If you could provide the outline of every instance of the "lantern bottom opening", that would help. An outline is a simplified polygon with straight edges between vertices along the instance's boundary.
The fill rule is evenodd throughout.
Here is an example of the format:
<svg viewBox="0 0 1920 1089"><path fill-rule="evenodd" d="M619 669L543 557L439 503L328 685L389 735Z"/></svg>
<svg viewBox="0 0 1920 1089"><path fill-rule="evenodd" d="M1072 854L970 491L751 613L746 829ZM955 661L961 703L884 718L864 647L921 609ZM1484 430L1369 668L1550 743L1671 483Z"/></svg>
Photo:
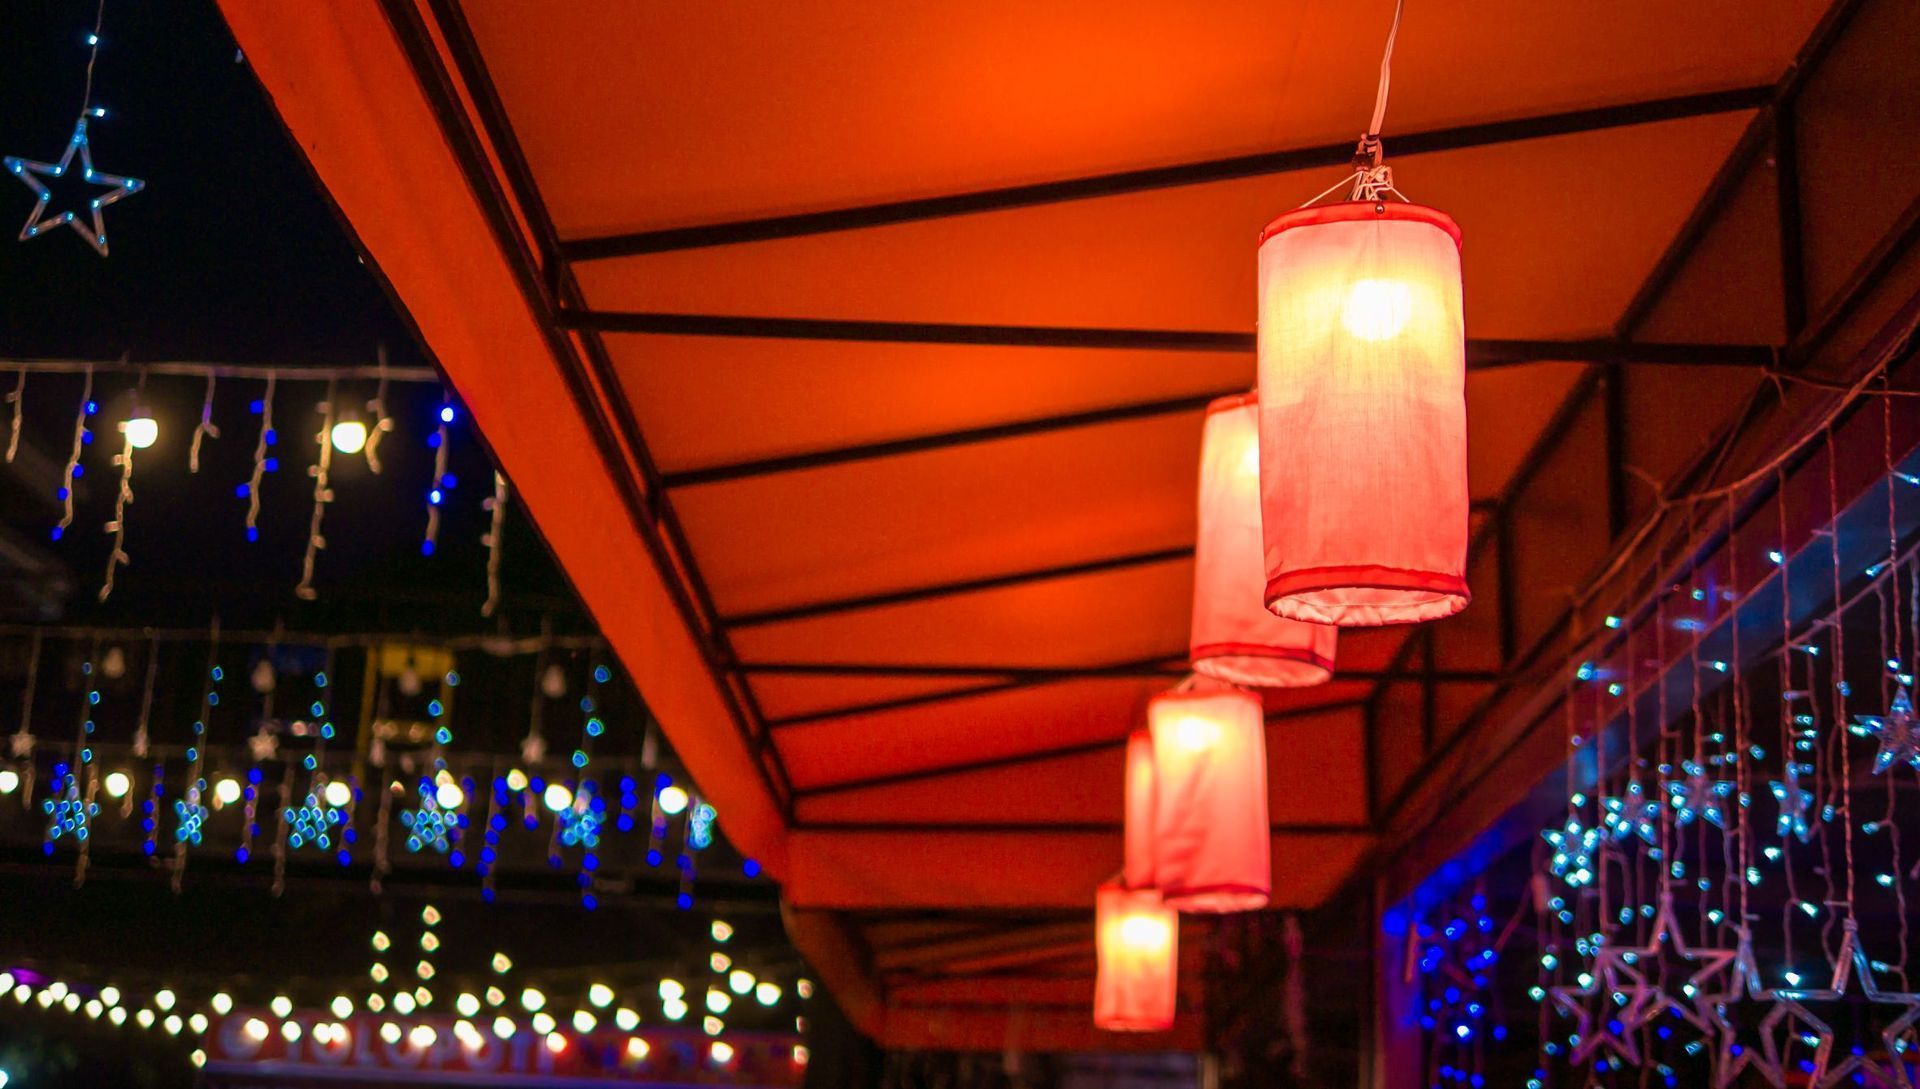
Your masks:
<svg viewBox="0 0 1920 1089"><path fill-rule="evenodd" d="M1232 684L1256 687L1307 687L1323 684L1332 678L1334 664L1332 659L1305 650L1276 648L1243 643L1217 643L1193 647L1190 652L1190 663L1195 671L1207 677Z"/></svg>
<svg viewBox="0 0 1920 1089"><path fill-rule="evenodd" d="M1191 914L1219 914L1259 910L1267 907L1270 901L1270 890L1246 885L1224 884L1220 885L1180 889L1162 889L1162 899L1166 905L1180 912Z"/></svg>
<svg viewBox="0 0 1920 1089"><path fill-rule="evenodd" d="M1285 572L1268 579L1265 595L1267 608L1277 616L1309 622L1347 627L1368 627L1421 622L1449 617L1463 610L1471 599L1465 579L1455 575L1364 565L1311 568Z"/></svg>
<svg viewBox="0 0 1920 1089"><path fill-rule="evenodd" d="M1099 1030L1111 1032L1168 1032L1173 1026L1173 1021L1163 1021L1132 1019L1096 1018L1095 1027Z"/></svg>

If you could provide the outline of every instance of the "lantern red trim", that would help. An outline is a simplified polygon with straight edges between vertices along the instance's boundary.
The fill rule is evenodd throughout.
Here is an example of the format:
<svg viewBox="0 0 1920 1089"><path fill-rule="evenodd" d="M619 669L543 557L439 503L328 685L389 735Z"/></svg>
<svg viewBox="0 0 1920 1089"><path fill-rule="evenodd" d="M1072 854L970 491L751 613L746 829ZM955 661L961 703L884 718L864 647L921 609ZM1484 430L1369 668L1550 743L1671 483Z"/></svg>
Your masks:
<svg viewBox="0 0 1920 1089"><path fill-rule="evenodd" d="M1301 208L1275 218L1260 235L1259 298L1260 443L1265 605L1274 615L1322 624L1365 626L1418 622L1454 615L1471 600L1466 578L1469 502L1466 455L1464 330L1459 263L1462 232L1449 215L1405 202L1355 201Z"/></svg>
<svg viewBox="0 0 1920 1089"><path fill-rule="evenodd" d="M1292 228L1367 219L1395 220L1427 223L1446 232L1460 248L1463 244L1463 236L1457 222L1445 213L1433 208L1407 202L1346 201L1307 207L1286 212L1272 220L1260 233L1258 242L1263 244L1274 236Z"/></svg>
<svg viewBox="0 0 1920 1089"><path fill-rule="evenodd" d="M1178 915L1163 903L1159 893L1151 889L1129 889L1115 882L1101 885L1096 893L1096 943L1097 965L1093 1013L1096 1027L1107 1031L1152 1032L1172 1029L1176 1012L1178 988Z"/></svg>
<svg viewBox="0 0 1920 1089"><path fill-rule="evenodd" d="M1208 405L1203 427L1189 657L1195 672L1226 683L1266 687L1302 687L1326 683L1332 676L1338 629L1274 615L1265 607L1257 392L1218 398Z"/></svg>

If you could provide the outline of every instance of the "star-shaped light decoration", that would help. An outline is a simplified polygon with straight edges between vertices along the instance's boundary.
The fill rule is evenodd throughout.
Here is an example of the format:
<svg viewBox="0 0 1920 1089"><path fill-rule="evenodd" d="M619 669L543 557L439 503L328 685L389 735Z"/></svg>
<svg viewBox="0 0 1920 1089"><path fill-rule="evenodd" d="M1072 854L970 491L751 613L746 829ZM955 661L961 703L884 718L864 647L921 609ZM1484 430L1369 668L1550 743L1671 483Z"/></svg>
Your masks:
<svg viewBox="0 0 1920 1089"><path fill-rule="evenodd" d="M35 202L18 237L24 241L38 236L48 228L64 224L70 227L83 238L103 257L109 250L103 213L104 208L142 190L145 183L135 178L105 173L94 169L87 132L87 121L84 115L77 122L72 138L58 161L53 163L8 156L1 160L7 170L35 193ZM52 195L40 177L64 178L77 152L83 180L108 190L90 199L89 217L81 218L72 211L55 212L51 211Z"/></svg>
<svg viewBox="0 0 1920 1089"><path fill-rule="evenodd" d="M41 806L49 819L45 834L45 848L50 854L56 842L64 837L83 843L89 837L91 820L98 812L98 805L82 799L77 777L62 765L56 770L57 782L61 784L55 796L44 801Z"/></svg>
<svg viewBox="0 0 1920 1089"><path fill-rule="evenodd" d="M437 800L433 780L421 778L416 806L400 814L400 821L408 829L407 849L415 853L425 848L440 854L450 853L452 833L458 828L460 818L457 812L441 808Z"/></svg>
<svg viewBox="0 0 1920 1089"><path fill-rule="evenodd" d="M1593 856L1599 845L1600 833L1597 829L1584 828L1577 818L1570 816L1562 828L1544 830L1541 835L1555 851L1549 859L1549 870L1556 876L1561 877L1570 887L1578 888L1590 883L1594 879Z"/></svg>
<svg viewBox="0 0 1920 1089"><path fill-rule="evenodd" d="M1557 986L1549 989L1550 1000L1555 1007L1575 1021L1570 1058L1573 1064L1581 1065L1610 1053L1630 1068L1640 1066L1640 1052L1632 1024L1638 1024L1638 1007L1648 987L1644 977L1634 968L1618 960L1607 961L1603 956L1581 986Z"/></svg>
<svg viewBox="0 0 1920 1089"><path fill-rule="evenodd" d="M599 847L601 832L605 819L605 802L598 795L593 783L588 781L577 791L572 804L560 810L556 815L560 841L565 847L582 846L590 850Z"/></svg>
<svg viewBox="0 0 1920 1089"><path fill-rule="evenodd" d="M1759 1031L1771 1009L1774 994L1762 984L1752 948L1751 932L1743 925L1738 930L1731 989L1703 1006L1714 1024L1717 1047L1714 1065L1714 1089L1727 1089L1738 1084L1742 1073L1750 1069L1776 1089L1786 1089L1786 1077L1766 1038Z"/></svg>
<svg viewBox="0 0 1920 1089"><path fill-rule="evenodd" d="M1658 803L1647 797L1643 785L1636 779L1630 781L1621 796L1604 798L1603 825L1616 843L1637 836L1649 845L1656 843L1657 833Z"/></svg>
<svg viewBox="0 0 1920 1089"><path fill-rule="evenodd" d="M1705 767L1692 760L1682 761L1682 768L1689 775L1685 780L1668 782L1669 804L1674 808L1676 822L1682 826L1690 825L1695 819L1701 819L1717 828L1724 829L1727 823L1726 800L1733 793L1734 785L1731 781L1713 779L1709 776Z"/></svg>
<svg viewBox="0 0 1920 1089"><path fill-rule="evenodd" d="M1777 824L1778 834L1783 838L1790 833L1803 843L1810 841L1813 826L1808 814L1813 801L1813 794L1800 787L1800 764L1789 762L1787 766L1784 780L1771 781L1769 786L1780 808Z"/></svg>
<svg viewBox="0 0 1920 1089"><path fill-rule="evenodd" d="M1762 1024L1769 1060L1783 1065L1796 1041L1814 1049L1810 1059L1802 1063L1810 1089L1833 1089L1844 1084L1909 1085L1903 1056L1909 1048L1906 1038L1920 1020L1920 994L1882 991L1876 983L1870 962L1860 945L1856 921L1848 917L1831 987L1823 989L1779 989L1774 992L1774 1007ZM1844 1053L1836 1055L1836 1031L1830 1023L1806 1009L1807 1004L1833 1007L1848 1014L1848 1025L1856 1039ZM1898 1007L1898 1014L1877 1033L1878 1041L1871 1041L1871 1009L1876 1003ZM1864 1045L1869 1042L1878 1043L1871 1055Z"/></svg>
<svg viewBox="0 0 1920 1089"><path fill-rule="evenodd" d="M1647 945L1639 947L1610 947L1602 950L1598 959L1601 970L1629 965L1645 986L1626 1011L1625 1022L1629 1032L1650 1024L1668 1011L1695 1027L1704 1037L1714 1030L1709 1007L1722 997L1724 986L1720 978L1735 960L1736 950L1698 949L1689 946L1674 920L1671 890L1662 890ZM1669 963L1673 958L1698 968L1692 971Z"/></svg>
<svg viewBox="0 0 1920 1089"><path fill-rule="evenodd" d="M1920 769L1920 718L1916 717L1913 703L1906 685L1900 685L1885 716L1855 715L1856 724L1849 728L1855 735L1877 739L1879 746L1872 769L1874 774L1881 774L1898 763Z"/></svg>
<svg viewBox="0 0 1920 1089"><path fill-rule="evenodd" d="M301 805L287 807L284 813L288 826L288 846L297 850L306 847L322 850L331 850L335 833L343 818L340 810L323 802L317 793L308 793Z"/></svg>

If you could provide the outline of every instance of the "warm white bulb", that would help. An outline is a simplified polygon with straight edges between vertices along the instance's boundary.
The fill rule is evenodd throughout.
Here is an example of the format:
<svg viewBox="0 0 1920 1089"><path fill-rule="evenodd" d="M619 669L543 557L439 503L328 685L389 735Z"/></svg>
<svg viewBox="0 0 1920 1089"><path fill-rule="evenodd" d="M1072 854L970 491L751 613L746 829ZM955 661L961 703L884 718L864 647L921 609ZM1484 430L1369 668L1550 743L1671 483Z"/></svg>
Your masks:
<svg viewBox="0 0 1920 1089"><path fill-rule="evenodd" d="M512 791L517 792L527 789L528 784L528 778L525 772L520 769L516 768L510 770L505 777L507 788Z"/></svg>
<svg viewBox="0 0 1920 1089"><path fill-rule="evenodd" d="M232 1011L233 1001L230 995L225 992L217 992L210 1001L210 1005L217 1014L224 1015Z"/></svg>
<svg viewBox="0 0 1920 1089"><path fill-rule="evenodd" d="M515 1034L516 1028L514 1023L510 1018L503 1016L495 1017L492 1027L496 1037L503 1040L509 1039Z"/></svg>
<svg viewBox="0 0 1920 1089"><path fill-rule="evenodd" d="M108 1007L119 1005L122 995L118 988L112 986L108 986L101 989L98 997ZM11 987L11 977L0 972L0 979L5 979L5 986Z"/></svg>
<svg viewBox="0 0 1920 1089"><path fill-rule="evenodd" d="M735 994L744 995L753 989L757 981L751 972L741 969L735 969L728 975L728 986Z"/></svg>
<svg viewBox="0 0 1920 1089"><path fill-rule="evenodd" d="M465 796L461 787L455 782L449 780L439 784L435 792L435 801L442 810L452 810L457 809L465 802Z"/></svg>
<svg viewBox="0 0 1920 1089"><path fill-rule="evenodd" d="M686 809L689 801L689 796L685 790L677 786L669 785L661 790L658 795L658 799L662 812L668 815L677 815Z"/></svg>
<svg viewBox="0 0 1920 1089"><path fill-rule="evenodd" d="M20 782L20 775L12 769L0 769L0 794L11 794L19 788Z"/></svg>
<svg viewBox="0 0 1920 1089"><path fill-rule="evenodd" d="M131 789L131 779L125 772L114 771L105 776L104 785L107 793L114 798L124 798Z"/></svg>
<svg viewBox="0 0 1920 1089"><path fill-rule="evenodd" d="M163 1012L171 1010L177 999L175 993L168 989L163 989L155 994L153 1001L154 1007Z"/></svg>
<svg viewBox="0 0 1920 1089"><path fill-rule="evenodd" d="M650 1046L647 1041L639 1037L630 1037L626 1046L626 1054L631 1061L638 1062L644 1060L650 1052Z"/></svg>
<svg viewBox="0 0 1920 1089"><path fill-rule="evenodd" d="M604 983L593 983L588 990L588 1000L591 1005L598 1008L604 1008L611 1004L615 996L612 988Z"/></svg>
<svg viewBox="0 0 1920 1089"><path fill-rule="evenodd" d="M772 1006L779 1001L782 991L778 984L767 981L761 981L755 988L756 999L764 1006Z"/></svg>
<svg viewBox="0 0 1920 1089"><path fill-rule="evenodd" d="M351 1017L354 1011L354 1004L351 998L345 995L338 995L332 1001L331 1008L336 1017L343 1019Z"/></svg>
<svg viewBox="0 0 1920 1089"><path fill-rule="evenodd" d="M521 1004L525 1010L532 1012L539 1011L544 1007L546 1000L545 995L536 988L528 988L523 990L520 998Z"/></svg>
<svg viewBox="0 0 1920 1089"><path fill-rule="evenodd" d="M266 1023L258 1018L250 1018L245 1024L243 1030L246 1037L255 1042L265 1041L270 1031Z"/></svg>
<svg viewBox="0 0 1920 1089"><path fill-rule="evenodd" d="M623 1007L615 1012L615 1026L624 1031L631 1031L638 1026L640 1019L639 1013L630 1008Z"/></svg>
<svg viewBox="0 0 1920 1089"><path fill-rule="evenodd" d="M291 999L284 995L274 997L270 1004L270 1008L276 1016L284 1019L292 1014L293 1006ZM156 998L156 1005L160 1000Z"/></svg>
<svg viewBox="0 0 1920 1089"><path fill-rule="evenodd" d="M543 797L544 803L550 811L558 812L567 808L572 804L573 797L571 792L564 784L554 783L546 787Z"/></svg>
<svg viewBox="0 0 1920 1089"><path fill-rule="evenodd" d="M149 416L143 414L135 416L121 423L121 428L130 446L136 449L144 449L150 447L158 440L158 425L156 420Z"/></svg>
<svg viewBox="0 0 1920 1089"><path fill-rule="evenodd" d="M431 1025L416 1025L409 1035L409 1040L414 1047L422 1049L432 1046L437 1041L437 1032Z"/></svg>
<svg viewBox="0 0 1920 1089"><path fill-rule="evenodd" d="M241 788L237 780L230 778L218 780L214 788L214 799L220 805L231 805L241 797Z"/></svg>
<svg viewBox="0 0 1920 1089"><path fill-rule="evenodd" d="M573 1014L572 1023L574 1030L583 1035L592 1033L597 1025L597 1018L591 1012L584 1010L578 1010Z"/></svg>
<svg viewBox="0 0 1920 1089"><path fill-rule="evenodd" d="M399 1042L403 1034L399 1026L393 1022L384 1022L380 1030L380 1035L383 1041L391 1045Z"/></svg>
<svg viewBox="0 0 1920 1089"><path fill-rule="evenodd" d="M1393 338L1403 330L1411 316L1413 308L1412 291L1406 283L1394 280L1364 279L1354 283L1348 291L1342 311L1342 324L1354 337L1368 341L1381 341Z"/></svg>
<svg viewBox="0 0 1920 1089"><path fill-rule="evenodd" d="M352 419L336 422L330 430L330 439L335 449L341 453L349 455L357 454L364 449L368 436L368 429L362 421Z"/></svg>
<svg viewBox="0 0 1920 1089"><path fill-rule="evenodd" d="M324 797L327 804L336 808L343 807L350 803L352 799L351 787L345 782L340 780L334 780L327 783L324 789Z"/></svg>

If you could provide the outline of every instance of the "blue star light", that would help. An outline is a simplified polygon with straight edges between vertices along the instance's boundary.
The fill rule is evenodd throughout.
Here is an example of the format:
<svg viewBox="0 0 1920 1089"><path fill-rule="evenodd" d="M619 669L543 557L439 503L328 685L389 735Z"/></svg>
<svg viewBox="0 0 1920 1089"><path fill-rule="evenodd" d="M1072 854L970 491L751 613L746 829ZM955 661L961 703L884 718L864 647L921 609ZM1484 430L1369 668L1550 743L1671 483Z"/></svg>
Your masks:
<svg viewBox="0 0 1920 1089"><path fill-rule="evenodd" d="M56 773L62 785L58 792L59 798L49 798L41 804L49 819L45 835L47 849L50 853L55 843L63 837L70 837L81 844L89 838L91 818L98 813L98 804L82 801L77 778L61 764Z"/></svg>
<svg viewBox="0 0 1920 1089"><path fill-rule="evenodd" d="M202 786L189 790L185 798L176 800L173 807L176 819L174 837L177 843L198 846L203 842L204 826L209 812L206 806L200 803Z"/></svg>
<svg viewBox="0 0 1920 1089"><path fill-rule="evenodd" d="M435 786L431 780L423 778L418 789L418 801L416 807L401 814L399 819L409 832L407 847L410 853L428 849L440 854L447 854L451 848L451 835L458 826L460 816L455 812L441 808L436 798Z"/></svg>
<svg viewBox="0 0 1920 1089"><path fill-rule="evenodd" d="M1808 817L1808 811L1813 801L1812 793L1801 788L1799 784L1800 765L1793 763L1788 763L1784 781L1771 781L1769 785L1773 795L1780 806L1777 828L1778 834L1783 837L1791 833L1804 844L1811 839L1812 827Z"/></svg>
<svg viewBox="0 0 1920 1089"><path fill-rule="evenodd" d="M58 161L53 163L8 156L2 160L7 170L35 193L35 202L18 238L23 241L37 237L49 227L65 224L81 236L103 257L109 250L103 215L104 208L142 190L145 183L138 179L98 171L93 166L87 132L87 121L84 115L77 122L72 138ZM51 211L52 196L40 177L64 178L77 151L83 180L108 190L90 200L90 218L82 219L71 210L55 213Z"/></svg>
<svg viewBox="0 0 1920 1089"><path fill-rule="evenodd" d="M1549 863L1552 874L1564 879L1570 887L1579 888L1593 881L1593 855L1599 844L1599 830L1583 828L1576 818L1570 817L1562 829L1547 829L1541 834L1554 851Z"/></svg>
<svg viewBox="0 0 1920 1089"><path fill-rule="evenodd" d="M1772 1011L1773 993L1763 985L1754 956L1750 931L1744 926L1738 928L1731 991L1715 997L1705 1008L1713 1024L1718 1041L1713 1089L1728 1089L1740 1083L1741 1074L1751 1066L1770 1086L1786 1086L1786 1079L1768 1038L1763 1039L1758 1033Z"/></svg>
<svg viewBox="0 0 1920 1089"><path fill-rule="evenodd" d="M284 813L288 826L288 845L295 850L307 847L322 850L332 849L335 829L342 821L342 812L337 808L324 804L316 794L309 793L302 804L286 808Z"/></svg>
<svg viewBox="0 0 1920 1089"><path fill-rule="evenodd" d="M1847 921L1831 987L1823 989L1782 989L1774 991L1774 1007L1763 1023L1769 1059L1783 1066L1795 1042L1812 1048L1812 1057L1801 1064L1811 1089L1829 1089L1846 1084L1908 1085L1903 1057L1909 1047L1906 1038L1920 1019L1920 994L1881 991L1877 985L1870 962L1860 946L1857 925L1851 917ZM1834 1026L1805 1008L1806 1004L1831 1005L1848 1015L1844 1021L1857 1037L1871 1036L1871 1007L1876 1003L1898 1007L1898 1015L1884 1024L1876 1042L1858 1038L1843 1053L1836 1055ZM1774 1032L1784 1022L1788 1022L1786 1032L1776 1039ZM1872 1055L1864 1045L1873 1042Z"/></svg>
<svg viewBox="0 0 1920 1089"><path fill-rule="evenodd" d="M589 849L598 848L606 814L605 802L598 795L591 782L582 783L573 804L562 809L556 815L561 843L565 846L583 846Z"/></svg>
<svg viewBox="0 0 1920 1089"><path fill-rule="evenodd" d="M1630 1030L1647 1024L1668 1011L1695 1026L1710 1041L1713 1029L1709 1008L1723 997L1716 982L1733 965L1738 951L1689 946L1674 919L1671 891L1662 892L1647 946L1603 949L1599 958L1604 971L1612 960L1632 965L1644 979L1651 974L1650 986L1637 997L1627 1021Z"/></svg>
<svg viewBox="0 0 1920 1089"><path fill-rule="evenodd" d="M1875 738L1879 745L1872 769L1874 774L1881 774L1897 763L1920 768L1920 720L1916 719L1913 702L1906 685L1898 688L1885 716L1855 715L1856 725L1848 728L1858 736Z"/></svg>
<svg viewBox="0 0 1920 1089"><path fill-rule="evenodd" d="M1690 825L1697 817L1720 829L1726 828L1727 818L1725 801L1733 793L1734 785L1731 781L1711 779L1703 766L1691 760L1682 762L1682 767L1688 774L1687 780L1668 782L1669 801L1674 810L1677 823L1682 826Z"/></svg>
<svg viewBox="0 0 1920 1089"><path fill-rule="evenodd" d="M1623 796L1605 798L1603 804L1605 811L1602 823L1616 842L1637 836L1649 845L1656 843L1657 822L1659 808L1657 803L1646 797L1643 785L1637 779L1629 782Z"/></svg>

